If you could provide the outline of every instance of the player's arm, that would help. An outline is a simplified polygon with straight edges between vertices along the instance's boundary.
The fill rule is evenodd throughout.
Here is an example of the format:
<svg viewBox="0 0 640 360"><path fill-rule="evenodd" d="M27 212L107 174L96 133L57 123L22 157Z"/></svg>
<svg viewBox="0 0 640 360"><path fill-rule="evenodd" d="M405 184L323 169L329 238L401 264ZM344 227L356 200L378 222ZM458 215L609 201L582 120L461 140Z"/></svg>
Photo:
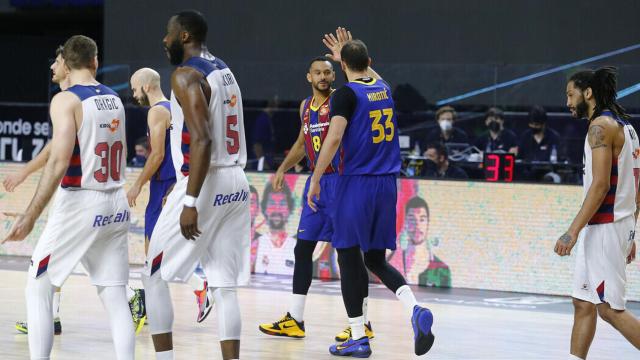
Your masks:
<svg viewBox="0 0 640 360"><path fill-rule="evenodd" d="M355 108L357 99L353 90L348 87L342 87L333 93L331 99L331 119L329 129L321 148L320 154L316 163L314 171L310 181L310 185L308 193L307 201L310 207L315 211L316 207L314 201L314 197L319 198L321 189L319 182L326 169L330 164L336 153L341 143L346 128Z"/></svg>
<svg viewBox="0 0 640 360"><path fill-rule="evenodd" d="M327 135L323 143L312 177L312 179L316 179L318 183L320 178L330 164L336 153L339 147L347 125L347 119L343 116L332 116L329 128Z"/></svg>
<svg viewBox="0 0 640 360"><path fill-rule="evenodd" d="M274 190L279 191L282 189L282 185L284 180L284 173L285 173L301 161L305 157L304 142L304 138L303 127L301 126L298 137L295 142L292 146L287 155L282 163L278 168L276 172L275 178L273 182L273 186ZM299 112L301 120L302 118L302 113L304 105L304 101L301 102Z"/></svg>
<svg viewBox="0 0 640 360"><path fill-rule="evenodd" d="M562 256L570 254L571 248L575 245L580 231L587 225L589 220L594 216L604 200L610 188L610 178L613 154L613 142L617 129L617 124L613 124L605 117L598 117L590 124L588 132L588 143L591 148L592 154L592 166L593 180L581 208L571 224L568 230L557 242L555 252Z"/></svg>
<svg viewBox="0 0 640 360"><path fill-rule="evenodd" d="M178 68L172 75L172 89L183 110L184 118L190 133L190 155L189 174L186 195L197 198L199 194L208 170L210 162L212 141L208 126L209 120L208 102L202 87L203 75L192 68ZM184 206L180 221L182 233L187 239L193 240L201 234L197 227L197 211L195 207Z"/></svg>
<svg viewBox="0 0 640 360"><path fill-rule="evenodd" d="M28 177L35 172L43 168L47 162L50 152L51 145L49 141L45 146L35 158L31 160L21 169L15 174L11 174L6 176L3 182L4 187L7 192L12 192Z"/></svg>
<svg viewBox="0 0 640 360"><path fill-rule="evenodd" d="M326 56L331 59L335 62L341 62L341 55L340 55L343 44L347 41L352 40L352 35L350 31L342 27L338 27L336 30L336 35L330 34L325 34L323 40L322 40L325 45L331 52L331 54L326 54ZM367 73L369 77L380 80L381 77L370 65L367 70Z"/></svg>
<svg viewBox="0 0 640 360"><path fill-rule="evenodd" d="M74 108L78 103L79 99L74 94L67 92L61 92L52 99L50 109L50 115L53 127L53 136L51 141L50 154L35 194L24 215L19 216L11 231L5 240L16 241L23 240L31 231L36 220L41 214L59 185L69 164L75 143L76 135L76 125L74 115Z"/></svg>
<svg viewBox="0 0 640 360"><path fill-rule="evenodd" d="M170 113L166 108L159 106L154 106L149 110L148 117L148 122L151 150L141 173L127 194L128 201L130 206L135 206L137 197L141 190L142 186L144 186L158 170L165 156L165 141L167 125L170 120Z"/></svg>

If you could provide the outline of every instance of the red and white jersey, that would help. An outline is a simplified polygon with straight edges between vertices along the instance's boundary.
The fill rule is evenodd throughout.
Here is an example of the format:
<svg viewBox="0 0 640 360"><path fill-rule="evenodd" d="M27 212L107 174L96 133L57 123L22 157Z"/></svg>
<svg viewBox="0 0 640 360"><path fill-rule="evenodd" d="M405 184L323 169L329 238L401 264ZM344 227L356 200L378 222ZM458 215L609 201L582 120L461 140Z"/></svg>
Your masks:
<svg viewBox="0 0 640 360"><path fill-rule="evenodd" d="M245 166L247 157L243 117L242 100L240 89L233 74L223 61L209 55L205 57L193 57L179 66L193 68L203 74L211 89L211 98L209 102L209 129L212 142L210 167ZM177 176L188 176L189 172L190 144L190 136L181 107L172 90L171 99L172 128L171 133L171 150Z"/></svg>
<svg viewBox="0 0 640 360"><path fill-rule="evenodd" d="M610 189L597 212L589 222L589 225L609 223L616 222L634 214L636 210L636 197L638 189L638 182L640 174L640 143L637 135L633 127L627 122L609 111L605 111L601 115L611 117L624 127L625 142L618 157L612 159L612 163L610 181ZM588 142L588 134L584 148L584 169L583 186L585 199L593 180L592 161L592 152Z"/></svg>
<svg viewBox="0 0 640 360"><path fill-rule="evenodd" d="M82 122L76 136L76 141L70 163L61 183L61 187L68 189L108 190L122 187L125 182L126 150L125 121L125 113L123 104L116 92L101 84L96 85L75 85L66 90L75 94L80 98L82 105Z"/></svg>

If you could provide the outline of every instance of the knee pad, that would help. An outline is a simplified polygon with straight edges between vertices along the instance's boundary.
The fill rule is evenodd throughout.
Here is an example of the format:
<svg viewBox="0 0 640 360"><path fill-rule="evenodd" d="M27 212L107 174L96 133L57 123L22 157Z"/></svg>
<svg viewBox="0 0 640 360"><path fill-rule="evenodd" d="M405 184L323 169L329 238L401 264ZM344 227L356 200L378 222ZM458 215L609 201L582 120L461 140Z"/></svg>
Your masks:
<svg viewBox="0 0 640 360"><path fill-rule="evenodd" d="M228 287L230 288L209 288L212 292L218 316L218 325L219 339L220 341L233 340L240 340L241 330L241 319L236 288Z"/></svg>

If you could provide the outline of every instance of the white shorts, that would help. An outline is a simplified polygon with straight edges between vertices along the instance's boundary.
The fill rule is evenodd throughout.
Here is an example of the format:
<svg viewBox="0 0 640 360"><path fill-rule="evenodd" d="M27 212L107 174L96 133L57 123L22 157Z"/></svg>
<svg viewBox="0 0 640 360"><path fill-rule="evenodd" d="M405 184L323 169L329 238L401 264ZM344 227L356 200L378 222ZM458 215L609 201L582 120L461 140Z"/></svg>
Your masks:
<svg viewBox="0 0 640 360"><path fill-rule="evenodd" d="M594 304L608 303L613 309L624 310L626 302L626 260L633 242L635 226L635 220L633 215L612 223L587 226L580 234L577 245L577 255L573 291L574 298L590 302Z"/></svg>
<svg viewBox="0 0 640 360"><path fill-rule="evenodd" d="M61 286L80 261L90 276L93 285L104 286L127 285L129 276L128 247L128 235L130 219L130 210L123 188L106 191L84 190L66 190L61 188L57 192L49 212L49 217L46 225L33 253L29 270L29 275L37 278L48 272L51 283L55 286Z"/></svg>
<svg viewBox="0 0 640 360"><path fill-rule="evenodd" d="M187 281L194 271L199 261L203 269L210 287L233 287L247 284L250 276L250 214L249 205L250 197L248 181L241 167L209 168L195 206L198 211L198 228L202 234L194 241L188 240L182 236L179 222L189 177L178 180L168 197L153 232L145 264L146 275L151 276L159 272L165 281Z"/></svg>

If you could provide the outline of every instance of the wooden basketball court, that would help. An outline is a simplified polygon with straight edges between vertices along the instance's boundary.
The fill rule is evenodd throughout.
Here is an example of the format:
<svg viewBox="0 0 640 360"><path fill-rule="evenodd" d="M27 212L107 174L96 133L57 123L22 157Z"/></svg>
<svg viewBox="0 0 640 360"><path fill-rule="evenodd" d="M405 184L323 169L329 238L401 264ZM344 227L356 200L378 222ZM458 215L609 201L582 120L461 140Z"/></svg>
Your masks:
<svg viewBox="0 0 640 360"><path fill-rule="evenodd" d="M440 290L436 291L420 288L416 296L434 311L436 342L432 351L421 358L428 359L564 359L567 357L572 320L568 298L535 297L518 294L484 295L477 292L463 291L458 295ZM285 313L289 302L289 279L259 276L255 276L253 286L239 290L243 320L241 359L284 360L332 359L327 350L335 334L346 325L346 316L337 282L313 284L305 314L307 339L295 340L265 336L258 329L258 323L275 321ZM63 287L61 310L63 334L55 337L52 359L115 359L106 315L93 287L85 276L74 273ZM369 314L376 336L372 343L372 359L397 360L414 359L411 326L400 305L388 290L375 286L370 295ZM196 311L194 297L187 284L171 284L175 312L174 341L177 359L221 359L218 345L215 309L203 324L195 323ZM26 320L26 309L24 303L25 271L0 266L1 285L0 290L0 359L10 360L29 358L27 336L18 333L14 328L15 320ZM600 321L589 359L638 359L640 355L622 336L606 323ZM136 359L155 359L152 342L146 326L136 340ZM133 272L131 284L135 287L141 287L138 274ZM638 303L630 305L638 315ZM6 260L0 257L0 265Z"/></svg>

